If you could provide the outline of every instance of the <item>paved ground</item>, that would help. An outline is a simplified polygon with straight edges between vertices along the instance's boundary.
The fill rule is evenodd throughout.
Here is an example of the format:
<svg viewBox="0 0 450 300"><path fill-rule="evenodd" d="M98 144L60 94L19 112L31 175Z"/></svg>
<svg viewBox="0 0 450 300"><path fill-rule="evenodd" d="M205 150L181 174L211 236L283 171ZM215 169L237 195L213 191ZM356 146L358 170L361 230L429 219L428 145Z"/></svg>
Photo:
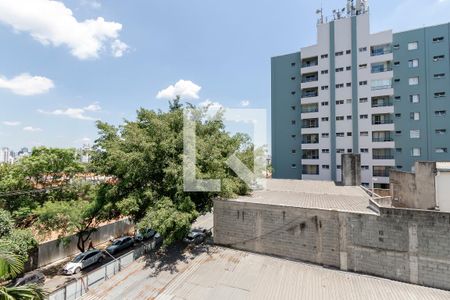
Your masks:
<svg viewBox="0 0 450 300"><path fill-rule="evenodd" d="M88 273L100 267L105 264L109 263L113 259L107 254L105 260L100 264L95 264L83 270L79 274L73 275L65 275L61 274L61 270L65 265L71 258L59 261L50 265L40 269L41 273L42 271L46 277L46 280L43 287L46 291L51 292ZM203 228L209 230L213 227L213 214L208 212L207 214L200 216L193 225L193 228ZM136 244L135 247L130 248L114 255L116 258L121 256L125 254L135 248L140 246L140 244ZM97 249L103 249L110 243L106 243L101 245L98 245Z"/></svg>
<svg viewBox="0 0 450 300"><path fill-rule="evenodd" d="M218 247L199 246L188 251L180 249L167 256L142 259L135 262L123 271L86 294L82 299L159 299L163 300L190 299L316 299L344 300L359 299L367 300L392 299L418 300L427 299L450 299L450 292L407 284L374 277L328 269L317 266L256 254Z"/></svg>

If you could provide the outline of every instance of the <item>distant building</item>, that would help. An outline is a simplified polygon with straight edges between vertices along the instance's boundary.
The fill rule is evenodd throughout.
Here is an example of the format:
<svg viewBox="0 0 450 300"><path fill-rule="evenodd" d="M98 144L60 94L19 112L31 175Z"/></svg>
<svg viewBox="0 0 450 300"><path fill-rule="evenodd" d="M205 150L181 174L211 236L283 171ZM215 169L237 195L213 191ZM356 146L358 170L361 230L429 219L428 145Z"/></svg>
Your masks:
<svg viewBox="0 0 450 300"><path fill-rule="evenodd" d="M272 58L272 156L273 178L286 179L330 180L341 181L341 155L345 153L361 153L361 167L362 185L371 186L372 178L376 178L375 188L389 188L389 173L390 169L413 170L415 160L450 161L450 41L450 23L393 34L391 30L377 33L370 33L368 1L348 1L347 12L335 11L331 21L323 18L321 10L317 27L318 35L317 44L303 48L298 52Z"/></svg>

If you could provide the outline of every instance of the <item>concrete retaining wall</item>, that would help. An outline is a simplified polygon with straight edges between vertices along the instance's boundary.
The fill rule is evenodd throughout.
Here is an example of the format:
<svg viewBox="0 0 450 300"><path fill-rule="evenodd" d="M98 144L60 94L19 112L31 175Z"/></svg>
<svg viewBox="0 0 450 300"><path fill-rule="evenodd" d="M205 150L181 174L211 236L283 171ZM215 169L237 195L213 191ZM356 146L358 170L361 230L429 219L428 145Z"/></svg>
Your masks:
<svg viewBox="0 0 450 300"><path fill-rule="evenodd" d="M328 210L309 209L221 200L215 200L214 205L214 243L244 250L285 257L339 268L345 270L363 273L437 288L450 289L450 213L386 208L380 208L380 215L361 214Z"/></svg>
<svg viewBox="0 0 450 300"><path fill-rule="evenodd" d="M41 267L75 254L79 252L77 245L78 238L75 235L70 238L70 243L65 244L58 240L55 240L39 244L37 258L38 262L36 266ZM116 237L124 235L133 230L134 226L129 219L124 219L119 221L99 227L97 231L93 232L90 238L92 239L94 245L100 244L108 241L111 236Z"/></svg>

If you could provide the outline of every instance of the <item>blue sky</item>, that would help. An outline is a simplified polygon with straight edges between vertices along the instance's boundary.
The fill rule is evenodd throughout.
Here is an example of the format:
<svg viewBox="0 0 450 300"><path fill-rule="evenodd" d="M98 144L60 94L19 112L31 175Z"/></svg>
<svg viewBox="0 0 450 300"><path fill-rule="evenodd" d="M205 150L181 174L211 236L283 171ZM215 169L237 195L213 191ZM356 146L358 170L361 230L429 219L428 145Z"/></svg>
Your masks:
<svg viewBox="0 0 450 300"><path fill-rule="evenodd" d="M217 102L226 107L267 108L270 115L270 57L296 51L301 47L316 43L315 12L321 1L278 0L215 1L199 0L136 0L130 1L96 0L74 0L58 1L42 0L0 0L0 145L15 149L40 145L63 147L76 147L86 142L92 143L96 136L95 118L118 125L124 118L133 119L137 108L167 109L167 102L164 98L176 92L184 93L192 103ZM396 32L450 21L450 0L378 0L371 2L371 31L375 32L392 28ZM334 8L344 7L345 0L323 0L324 11L328 13ZM183 79L185 81L172 88L166 89Z"/></svg>

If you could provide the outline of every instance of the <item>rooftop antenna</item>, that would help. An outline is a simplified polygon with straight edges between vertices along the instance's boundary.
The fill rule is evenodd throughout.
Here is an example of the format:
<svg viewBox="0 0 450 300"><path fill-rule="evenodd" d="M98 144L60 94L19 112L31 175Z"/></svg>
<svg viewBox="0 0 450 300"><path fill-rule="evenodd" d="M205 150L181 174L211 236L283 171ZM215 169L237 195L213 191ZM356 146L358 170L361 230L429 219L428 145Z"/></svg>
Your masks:
<svg viewBox="0 0 450 300"><path fill-rule="evenodd" d="M354 8L353 1L354 0L347 0L347 15L349 16L353 15Z"/></svg>
<svg viewBox="0 0 450 300"><path fill-rule="evenodd" d="M323 13L323 8L318 9L316 10L316 14L319 16L318 23L319 24L323 24L324 20Z"/></svg>

